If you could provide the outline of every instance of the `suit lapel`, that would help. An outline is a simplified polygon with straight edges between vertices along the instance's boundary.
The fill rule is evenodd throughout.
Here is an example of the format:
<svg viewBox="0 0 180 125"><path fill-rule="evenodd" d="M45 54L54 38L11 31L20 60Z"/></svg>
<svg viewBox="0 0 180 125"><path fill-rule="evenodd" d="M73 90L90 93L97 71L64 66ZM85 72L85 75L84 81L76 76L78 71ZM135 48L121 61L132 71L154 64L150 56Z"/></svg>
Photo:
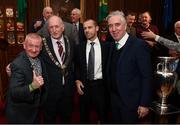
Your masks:
<svg viewBox="0 0 180 125"><path fill-rule="evenodd" d="M49 49L53 56L55 60L59 62L53 48L52 41L50 37L49 37L47 41L47 42Z"/></svg>
<svg viewBox="0 0 180 125"><path fill-rule="evenodd" d="M104 42L100 42L101 48L101 59L102 65L102 69L106 68L105 67L104 62L105 64L105 58L106 54L105 56L106 50L105 44L102 43Z"/></svg>
<svg viewBox="0 0 180 125"><path fill-rule="evenodd" d="M84 69L85 67L86 72L87 71L87 67L86 54L86 46L87 42L83 42L82 45L82 49L81 53L82 57L82 61L83 63L82 62Z"/></svg>
<svg viewBox="0 0 180 125"><path fill-rule="evenodd" d="M26 68L26 69L30 74L31 79L33 76L33 72L32 74L33 69L31 64L26 53L24 51L22 54L22 58L23 57L27 67Z"/></svg>

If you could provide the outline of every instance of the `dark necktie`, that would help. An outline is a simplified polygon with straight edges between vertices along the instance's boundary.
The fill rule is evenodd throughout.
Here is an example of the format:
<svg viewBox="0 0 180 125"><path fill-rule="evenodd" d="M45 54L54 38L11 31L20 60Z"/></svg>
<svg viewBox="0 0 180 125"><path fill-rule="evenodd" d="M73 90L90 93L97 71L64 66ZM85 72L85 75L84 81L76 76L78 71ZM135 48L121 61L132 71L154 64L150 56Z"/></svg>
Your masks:
<svg viewBox="0 0 180 125"><path fill-rule="evenodd" d="M78 32L78 28L76 24L74 24L76 32Z"/></svg>
<svg viewBox="0 0 180 125"><path fill-rule="evenodd" d="M61 43L62 42L57 41L58 47L58 51L61 59L62 65L64 63L65 55L64 50L63 52L63 47Z"/></svg>
<svg viewBox="0 0 180 125"><path fill-rule="evenodd" d="M74 23L73 25L74 27L73 28L75 36L76 36L75 39L76 44L79 44L79 34L77 25Z"/></svg>
<svg viewBox="0 0 180 125"><path fill-rule="evenodd" d="M88 65L88 73L87 74L88 80L93 80L94 78L94 68L95 58L94 45L96 43L92 42L91 41L91 46L89 54Z"/></svg>

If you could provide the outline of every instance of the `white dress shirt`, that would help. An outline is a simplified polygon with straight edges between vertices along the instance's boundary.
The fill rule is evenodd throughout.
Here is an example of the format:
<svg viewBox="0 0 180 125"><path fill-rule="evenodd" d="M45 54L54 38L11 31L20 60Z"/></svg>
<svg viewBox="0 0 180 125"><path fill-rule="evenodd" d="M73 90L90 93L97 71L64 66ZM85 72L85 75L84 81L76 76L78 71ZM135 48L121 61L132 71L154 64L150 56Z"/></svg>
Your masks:
<svg viewBox="0 0 180 125"><path fill-rule="evenodd" d="M98 38L97 38L93 41L88 40L86 46L86 62L88 66L88 64L89 54L91 46L91 44L89 43L94 42L95 44L94 45L95 57L95 61L94 65L95 63L94 68L94 80L101 79L102 79L102 61L101 46Z"/></svg>
<svg viewBox="0 0 180 125"><path fill-rule="evenodd" d="M118 49L122 48L125 44L129 36L128 33L124 33L126 34L118 41L116 41L114 42L120 44L118 45Z"/></svg>
<svg viewBox="0 0 180 125"><path fill-rule="evenodd" d="M58 40L51 37L53 48L56 56L60 64L62 65L61 57L60 56L58 51L59 47L58 46L57 41L59 41L63 47L63 51L65 54L65 43L63 37L63 36Z"/></svg>

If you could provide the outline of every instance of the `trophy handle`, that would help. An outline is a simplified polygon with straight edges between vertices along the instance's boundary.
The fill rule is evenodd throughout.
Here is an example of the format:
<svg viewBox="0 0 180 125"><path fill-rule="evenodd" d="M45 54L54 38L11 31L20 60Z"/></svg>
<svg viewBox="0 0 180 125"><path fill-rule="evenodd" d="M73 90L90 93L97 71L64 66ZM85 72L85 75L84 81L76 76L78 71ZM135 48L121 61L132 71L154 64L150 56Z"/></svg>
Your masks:
<svg viewBox="0 0 180 125"><path fill-rule="evenodd" d="M158 71L162 71L163 68L164 70L164 65L162 63L158 63L157 66L157 71ZM160 70L160 66L161 68L161 70Z"/></svg>

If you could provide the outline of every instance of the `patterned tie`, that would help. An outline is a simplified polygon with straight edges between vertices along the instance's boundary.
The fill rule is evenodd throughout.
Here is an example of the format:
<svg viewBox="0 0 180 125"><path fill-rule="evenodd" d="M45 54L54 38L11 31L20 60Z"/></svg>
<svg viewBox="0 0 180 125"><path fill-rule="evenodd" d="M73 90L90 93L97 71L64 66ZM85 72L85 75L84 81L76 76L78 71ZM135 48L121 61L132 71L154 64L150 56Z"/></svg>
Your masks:
<svg viewBox="0 0 180 125"><path fill-rule="evenodd" d="M58 47L58 51L61 59L62 65L64 62L65 56L65 52L64 54L62 43L59 41L57 41Z"/></svg>
<svg viewBox="0 0 180 125"><path fill-rule="evenodd" d="M42 69L40 59L36 58L35 59L29 58L29 59L31 63L32 68L34 69L37 76L42 75Z"/></svg>
<svg viewBox="0 0 180 125"><path fill-rule="evenodd" d="M91 46L89 54L88 65L88 73L87 74L88 80L93 80L94 78L94 68L95 58L94 45L96 43L92 42L91 41Z"/></svg>

